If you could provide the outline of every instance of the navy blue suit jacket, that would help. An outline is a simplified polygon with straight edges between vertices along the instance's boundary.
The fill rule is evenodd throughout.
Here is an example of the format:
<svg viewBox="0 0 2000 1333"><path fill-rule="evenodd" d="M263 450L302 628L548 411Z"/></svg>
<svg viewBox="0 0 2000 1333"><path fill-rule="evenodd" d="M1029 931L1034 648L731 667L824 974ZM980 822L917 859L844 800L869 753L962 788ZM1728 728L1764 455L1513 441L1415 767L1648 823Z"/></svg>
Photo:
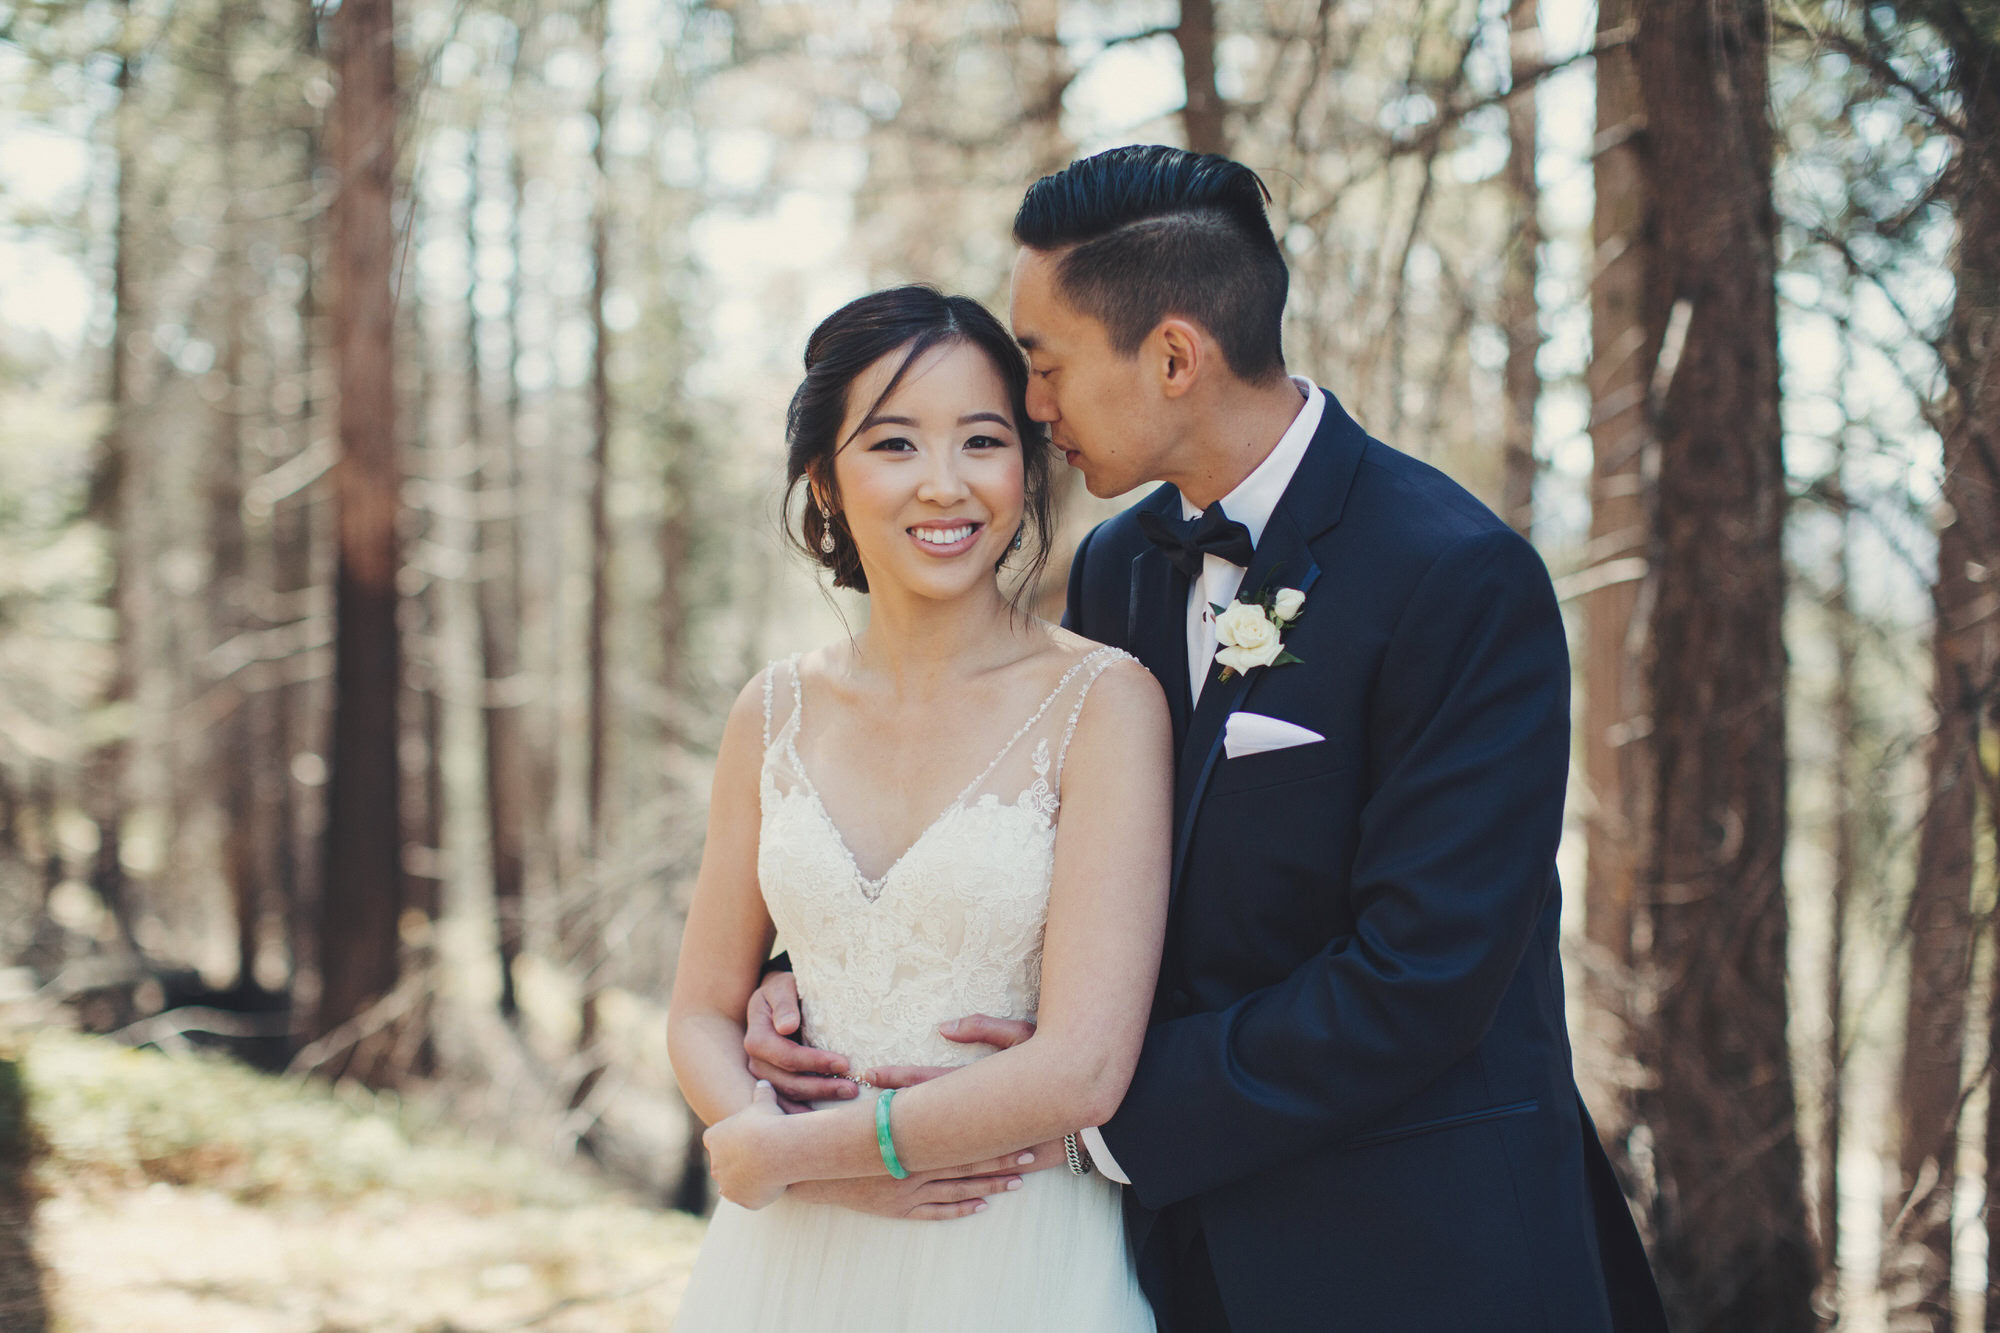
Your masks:
<svg viewBox="0 0 2000 1333"><path fill-rule="evenodd" d="M1574 1085L1563 1007L1556 866L1569 752L1569 663L1556 598L1535 550L1445 475L1368 437L1329 394L1322 422L1258 545L1243 596L1270 585L1302 589L1306 603L1285 642L1303 661L1204 684L1198 707L1189 708L1184 580L1138 530L1137 512L1180 513L1171 485L1096 528L1076 549L1065 622L1083 635L1130 650L1162 680L1173 712L1178 756L1171 910L1156 1006L1129 1094L1102 1134L1128 1174L1127 1219L1147 1291L1161 1305L1175 1237L1201 1233L1233 1328L1489 1333L1664 1329L1656 1291L1628 1211ZM1223 751L1224 719L1241 708L1318 731L1321 742L1231 759Z"/></svg>

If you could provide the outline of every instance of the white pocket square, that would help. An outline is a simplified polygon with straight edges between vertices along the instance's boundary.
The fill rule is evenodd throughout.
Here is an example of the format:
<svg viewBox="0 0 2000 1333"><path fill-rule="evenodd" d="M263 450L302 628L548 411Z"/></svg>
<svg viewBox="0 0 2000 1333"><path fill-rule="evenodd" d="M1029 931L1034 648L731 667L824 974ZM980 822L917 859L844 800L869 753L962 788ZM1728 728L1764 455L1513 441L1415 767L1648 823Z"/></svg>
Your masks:
<svg viewBox="0 0 2000 1333"><path fill-rule="evenodd" d="M1322 735L1302 726L1269 716L1246 712L1236 712L1229 715L1225 724L1224 741L1226 756L1231 759L1325 740Z"/></svg>

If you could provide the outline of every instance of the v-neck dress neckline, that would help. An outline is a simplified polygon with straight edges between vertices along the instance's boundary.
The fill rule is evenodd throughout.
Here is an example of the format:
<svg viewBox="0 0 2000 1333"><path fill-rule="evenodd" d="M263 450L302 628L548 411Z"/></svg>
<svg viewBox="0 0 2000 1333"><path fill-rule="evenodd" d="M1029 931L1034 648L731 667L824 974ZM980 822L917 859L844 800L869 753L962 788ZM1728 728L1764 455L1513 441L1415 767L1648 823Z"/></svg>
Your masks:
<svg viewBox="0 0 2000 1333"><path fill-rule="evenodd" d="M833 817L797 748L797 738L804 720L802 679L798 653L787 659L793 690L793 717L786 736L786 753L801 787L844 856L863 897L872 902L878 900L892 878L944 822L965 807L966 800L985 783L1056 702L1079 673L1108 661L1107 654L1117 655L1115 648L1099 647L1070 665L1033 712L1001 747L997 754L931 819L877 877L862 871L849 839Z"/></svg>

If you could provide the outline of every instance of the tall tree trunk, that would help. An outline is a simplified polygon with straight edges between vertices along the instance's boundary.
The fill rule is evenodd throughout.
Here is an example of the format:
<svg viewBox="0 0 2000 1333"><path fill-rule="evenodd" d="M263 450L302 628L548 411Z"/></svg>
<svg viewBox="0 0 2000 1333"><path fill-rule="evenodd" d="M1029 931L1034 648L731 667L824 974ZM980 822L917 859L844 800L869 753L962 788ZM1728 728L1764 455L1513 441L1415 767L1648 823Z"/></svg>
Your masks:
<svg viewBox="0 0 2000 1333"><path fill-rule="evenodd" d="M499 1010L511 1020L519 1013L513 970L523 950L524 819L525 757L521 724L519 572L517 516L521 501L514 463L511 421L504 438L486 428L486 390L480 354L480 321L476 305L479 238L475 223L480 196L479 132L469 135L466 240L472 263L465 302L467 439L478 460L480 479L475 536L487 825L500 975Z"/></svg>
<svg viewBox="0 0 2000 1333"><path fill-rule="evenodd" d="M1579 595L1583 635L1581 749L1585 841L1583 995L1579 1038L1610 1057L1584 1064L1586 1091L1600 1136L1613 1162L1630 1173L1634 1090L1606 1074L1637 1054L1635 943L1640 868L1646 860L1651 785L1648 689L1649 474L1658 462L1645 410L1645 364L1652 351L1644 307L1651 238L1649 187L1640 150L1644 113L1629 39L1635 0L1599 0L1595 86L1593 260L1589 271L1592 344L1587 376L1591 399L1590 526Z"/></svg>
<svg viewBox="0 0 2000 1333"><path fill-rule="evenodd" d="M406 766L405 842L416 854L405 863L405 912L436 922L443 902L443 855L447 816L443 768L444 680L450 657L447 641L448 560L465 547L456 539L457 506L464 503L453 447L440 439L432 424L438 378L428 336L429 317L420 290L413 285L398 301L398 345L413 348L413 377L400 426L404 451L423 480L426 500L414 516L421 522L421 542L439 557L428 570L420 569L419 589L412 597L419 632L404 642L404 746L400 752ZM408 215L412 251L419 251L429 238L431 210L413 206Z"/></svg>
<svg viewBox="0 0 2000 1333"><path fill-rule="evenodd" d="M1539 25L1539 0L1511 0L1508 17L1511 73L1515 91L1507 103L1510 153L1506 176L1513 226L1507 258L1501 319L1508 347L1503 376L1507 410L1503 440L1502 517L1522 536L1531 536L1534 521L1533 492L1537 469L1534 447L1534 428L1540 385L1536 362L1542 342L1536 291L1542 235L1539 219L1539 189L1536 176L1537 144L1537 112L1534 89L1521 86L1543 62Z"/></svg>
<svg viewBox="0 0 2000 1333"><path fill-rule="evenodd" d="M588 1066L574 1093L572 1105L582 1104L601 1074L601 1063L593 1053L599 1039L603 952L601 900L604 894L606 751L608 741L607 646L611 534L607 506L610 466L609 332L605 306L608 289L610 182L607 166L608 0L595 0L590 13L598 67L589 110L594 126L592 157L595 200L591 220L592 280L590 306L593 346L590 386L593 440L589 510L591 538L591 575L587 654L587 722L586 853L592 864L583 885L573 886L572 957L583 979L578 1044Z"/></svg>
<svg viewBox="0 0 2000 1333"><path fill-rule="evenodd" d="M1224 104L1216 86L1216 20L1214 0L1181 0L1179 18L1174 34L1182 58L1185 92L1182 120L1188 149L1204 153L1227 153Z"/></svg>
<svg viewBox="0 0 2000 1333"><path fill-rule="evenodd" d="M1951 1333L1952 1214L1974 930L1972 902L1980 698L1978 554L1969 539L1972 515L1954 514L1939 531L1938 570L1934 591L1933 664L1937 717L1928 755L1928 800L1920 832L1916 874L1906 923L1909 945L1909 988L1899 1086L1899 1191L1892 1201L1893 1228L1884 1245L1883 1284L1903 1325ZM1963 458L1946 462L1946 508L1966 480Z"/></svg>
<svg viewBox="0 0 2000 1333"><path fill-rule="evenodd" d="M1594 152L1594 273L1591 284L1592 352L1589 368L1593 454L1588 586L1584 599L1585 638L1583 759L1587 792L1587 869L1584 894L1586 935L1613 973L1612 985L1596 987L1608 1011L1626 993L1625 976L1633 960L1633 929L1638 869L1645 859L1647 791L1644 617L1638 612L1648 550L1645 467L1651 439L1645 413L1646 367L1657 350L1657 336L1650 339L1643 305L1651 242L1647 177L1639 143L1645 116L1630 46L1611 45L1596 58L1597 131ZM1599 41L1631 31L1633 0L1599 0Z"/></svg>
<svg viewBox="0 0 2000 1333"><path fill-rule="evenodd" d="M1845 1109L1847 920L1855 882L1859 827L1855 803L1856 761L1859 721L1856 694L1857 637L1851 587L1851 520L1845 486L1846 446L1844 433L1837 447L1831 500L1839 517L1840 531L1835 584L1830 608L1833 619L1835 674L1831 713L1835 754L1833 778L1833 868L1828 897L1828 942L1824 994L1827 1017L1818 1190L1817 1230L1823 1281L1837 1285L1839 1266L1839 1229L1840 1157Z"/></svg>
<svg viewBox="0 0 2000 1333"><path fill-rule="evenodd" d="M281 988L294 1003L301 969L312 970L311 958L300 946L312 929L304 885L309 845L302 846L300 784L293 770L295 755L309 745L299 719L308 689L285 672L255 699L255 744L260 757L255 819L259 844L257 863L265 880L264 902L286 954ZM310 600L310 537L307 505L295 497L275 502L260 547L259 581L279 605L303 609ZM302 451L307 430L286 411L272 414ZM287 366L281 374L298 373Z"/></svg>
<svg viewBox="0 0 2000 1333"><path fill-rule="evenodd" d="M399 916L399 971L428 970L436 956L436 930L443 912L448 861L446 845L449 818L443 758L446 717L446 678L454 662L448 638L455 563L471 547L463 529L465 496L459 450L435 426L438 374L428 335L433 324L419 284L397 282L396 339L412 368L397 419L401 453L422 480L423 503L405 509L404 521L431 558L402 568L411 584L398 583L407 606L401 617L406 630L414 618L415 633L402 639L401 743L397 752L403 767L403 899ZM395 1083L407 1074L428 1075L436 1069L436 1049L427 1021L429 996L394 1017L381 1061L381 1081ZM433 213L414 199L406 210L407 253L420 253L432 236Z"/></svg>
<svg viewBox="0 0 2000 1333"><path fill-rule="evenodd" d="M19 859L21 848L18 822L21 812L19 794L9 774L4 768L0 768L0 857L10 861Z"/></svg>
<svg viewBox="0 0 2000 1333"><path fill-rule="evenodd" d="M1933 874L1939 879L1936 922L1969 914L1970 875L1979 827L1979 791L1987 792L1985 827L1991 837L2000 817L1993 798L2000 780L1986 764L2000 723L2000 599L1993 572L2000 567L2000 161L2000 34L1969 5L1937 6L1935 20L1951 51L1952 86L1960 99L1963 133L1949 180L1958 224L1954 296L1944 356L1950 390L1944 439L1943 523L1939 535L1934 656L1939 723L1930 758L1931 795L1920 843L1919 890ZM1987 1072L1989 1093L1986 1132L1987 1330L2000 1330L2000 1166L2000 1075L2000 955L1996 947ZM1966 983L1945 970L1958 964L1958 954L1943 951L1934 963L1940 987ZM1960 1104L1957 1066L1950 1069L1952 1094ZM1933 1032L1941 1038L1949 1034L1942 1013ZM1931 1072L1937 1090L1944 1090L1944 1069ZM1942 1159L1947 1151L1940 1141L1932 1148ZM1932 1058L1944 1059L1941 1039Z"/></svg>
<svg viewBox="0 0 2000 1333"><path fill-rule="evenodd" d="M392 0L346 0L333 17L337 81L330 132L331 161L340 185L332 207L331 269L334 281L334 348L337 367L339 456L334 468L338 509L334 707L319 946L321 987L315 1023L321 1036L348 1021L393 989L399 977L399 919L404 902L398 712L401 660L397 615L399 465L395 431L393 270L396 252L391 206L395 179L397 104Z"/></svg>
<svg viewBox="0 0 2000 1333"><path fill-rule="evenodd" d="M526 346L522 315L526 293L524 265L527 248L525 224L528 169L523 129L533 112L524 105L523 82L530 28L517 24L509 65L509 244L511 259L505 319L507 360L505 384L505 469L512 479L511 520L517 629L514 637L520 652L518 669L529 680L554 681L557 676L550 622L550 584L530 579L526 556L541 548L554 509L548 488L529 485L524 448L524 391L519 372ZM526 690L515 721L521 758L523 876L512 919L521 950L529 947L527 893L537 867L558 902L567 855L557 844L555 812L559 788L556 709L548 689ZM526 646L531 642L541 646L532 655Z"/></svg>
<svg viewBox="0 0 2000 1333"><path fill-rule="evenodd" d="M1985 1333L2000 1333L2000 1207L1994 1204L2000 1197L2000 1113L1993 1108L1994 1070L2000 1070L2000 946L1989 950L1991 974L1988 980L1989 1009L1987 1014L1989 1043L1987 1059L1989 1098L1984 1142L1986 1175L1984 1219L1985 1233L1986 1284L1983 1325Z"/></svg>
<svg viewBox="0 0 2000 1333"><path fill-rule="evenodd" d="M243 514L243 488L244 345L249 322L243 274L247 261L236 158L242 133L232 39L241 17L226 4L216 14L209 49L220 94L219 125L220 182L226 199L222 246L218 261L224 311L219 370L224 384L213 414L207 526L212 546L209 587L211 643L219 644L251 628L248 608L248 535ZM253 990L264 892L256 831L259 746L254 728L258 701L247 691L258 686L240 675L233 704L210 740L209 770L220 788L222 866L232 905L236 937L236 990L246 995Z"/></svg>
<svg viewBox="0 0 2000 1333"><path fill-rule="evenodd" d="M132 411L131 346L141 325L132 270L133 221L138 191L137 143L141 140L130 98L135 69L129 36L130 0L122 4L121 51L113 82L115 100L111 112L114 170L111 272L112 319L106 397L110 410L93 459L89 498L92 516L106 532L111 551L111 575L106 591L116 645L112 673L100 697L100 706L116 719L115 738L101 745L90 761L86 800L99 837L89 881L116 922L127 949L136 952L121 850L130 752L129 723L123 716L133 699L138 674L136 616L138 552L136 526L130 521L132 472L129 439Z"/></svg>
<svg viewBox="0 0 2000 1333"><path fill-rule="evenodd" d="M37 765L31 776L30 801L34 813L41 863L39 881L39 916L46 919L52 893L68 876L63 849L57 830L57 822L59 801L55 766L51 763Z"/></svg>
<svg viewBox="0 0 2000 1333"><path fill-rule="evenodd" d="M664 441L666 456L662 470L663 507L657 539L661 564L658 604L662 658L660 681L675 709L668 722L669 742L684 734L678 703L691 683L688 658L690 599L690 563L694 553L699 469L695 456L697 434L676 407Z"/></svg>
<svg viewBox="0 0 2000 1333"><path fill-rule="evenodd" d="M284 772L281 787L282 826L279 835L279 887L284 908L290 967L288 980L295 1037L305 1035L307 1014L317 1010L319 990L318 941L321 861L315 854L323 807L308 796L294 760L311 777L312 758L323 754L325 743L319 687L288 680L277 691L278 736ZM321 126L309 115L299 127L299 176L305 196L294 243L303 274L295 312L297 335L295 407L288 422L294 459L311 457L320 427L318 382L322 317L316 275L322 271L323 218L316 204L316 183L323 159ZM303 493L276 499L272 520L273 588L290 603L306 602L309 591L323 585L314 575L314 512ZM300 48L317 65L322 55L317 0L299 0L297 15Z"/></svg>
<svg viewBox="0 0 2000 1333"><path fill-rule="evenodd" d="M1648 378L1660 455L1656 508L1658 597L1651 620L1654 813L1644 889L1659 996L1647 1047L1657 1084L1642 1100L1655 1139L1658 1182L1656 1256L1674 1325L1684 1333L1803 1333L1816 1328L1817 1258L1806 1219L1787 1033L1787 914L1781 865L1787 836L1782 532L1786 500L1779 409L1771 132L1767 104L1767 19L1760 2L1718 8L1702 0L1643 0L1635 42L1657 242L1647 272Z"/></svg>
<svg viewBox="0 0 2000 1333"><path fill-rule="evenodd" d="M660 621L660 683L668 709L662 742L672 746L688 737L688 705L695 678L688 663L688 646L694 637L689 617L694 609L692 565L701 509L696 499L703 481L699 431L680 405L686 393L686 361L679 345L665 352L675 362L668 391L677 400L668 406L661 431L665 457L660 468L660 593L657 610ZM683 345L689 335L683 323L675 319L670 341Z"/></svg>
<svg viewBox="0 0 2000 1333"><path fill-rule="evenodd" d="M604 828L604 794L606 782L607 704L606 636L609 618L610 535L607 502L610 468L610 398L608 378L609 333L604 306L608 290L609 184L606 168L606 84L609 69L605 49L608 0L594 0L590 13L597 49L597 74L589 109L594 128L592 155L595 200L591 216L592 281L589 300L593 345L589 390L592 426L592 448L588 505L591 549L587 652L586 853L592 857L598 855Z"/></svg>

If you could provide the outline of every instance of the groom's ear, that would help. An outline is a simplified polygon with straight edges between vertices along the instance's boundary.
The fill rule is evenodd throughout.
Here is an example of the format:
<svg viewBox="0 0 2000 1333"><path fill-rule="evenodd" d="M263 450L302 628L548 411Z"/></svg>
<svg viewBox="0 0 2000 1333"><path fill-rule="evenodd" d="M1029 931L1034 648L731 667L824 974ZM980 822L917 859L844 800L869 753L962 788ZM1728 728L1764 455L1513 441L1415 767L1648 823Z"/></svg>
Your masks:
<svg viewBox="0 0 2000 1333"><path fill-rule="evenodd" d="M1163 397L1178 398L1189 392L1204 369L1208 351L1197 327L1186 319L1170 317L1157 326L1149 340L1159 373L1159 382Z"/></svg>

